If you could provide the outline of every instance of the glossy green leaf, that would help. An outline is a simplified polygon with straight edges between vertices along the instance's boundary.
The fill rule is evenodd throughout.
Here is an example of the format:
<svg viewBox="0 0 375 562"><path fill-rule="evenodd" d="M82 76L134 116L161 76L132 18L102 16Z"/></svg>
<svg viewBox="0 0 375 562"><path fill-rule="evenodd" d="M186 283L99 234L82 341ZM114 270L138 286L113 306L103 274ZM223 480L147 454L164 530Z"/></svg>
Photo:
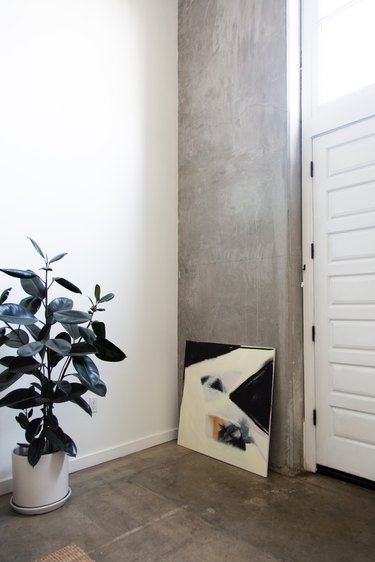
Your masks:
<svg viewBox="0 0 375 562"><path fill-rule="evenodd" d="M8 323L20 325L28 325L33 324L39 320L33 315L25 308L17 304L9 303L0 305L0 320Z"/></svg>
<svg viewBox="0 0 375 562"><path fill-rule="evenodd" d="M25 409L41 405L43 403L40 398L40 395L32 388L23 388L12 391L0 400L0 407L4 407L4 406L16 409Z"/></svg>
<svg viewBox="0 0 375 562"><path fill-rule="evenodd" d="M12 288L8 288L1 293L0 298L0 305L4 303L7 299L9 296L11 289Z"/></svg>
<svg viewBox="0 0 375 562"><path fill-rule="evenodd" d="M96 384L100 381L100 378L98 370L94 362L88 357L73 357L73 364L78 374L78 377L85 386L89 385L90 387Z"/></svg>
<svg viewBox="0 0 375 562"><path fill-rule="evenodd" d="M99 301L101 292L101 289L99 285L97 284L95 285L94 294L96 301Z"/></svg>
<svg viewBox="0 0 375 562"><path fill-rule="evenodd" d="M49 264L53 263L60 260L65 256L67 255L66 251L65 253L61 253L53 257L53 258L49 260Z"/></svg>
<svg viewBox="0 0 375 562"><path fill-rule="evenodd" d="M34 339L38 339L36 340L41 341L49 339L50 329L51 331L51 325L47 324L42 327L42 328L39 332L37 338Z"/></svg>
<svg viewBox="0 0 375 562"><path fill-rule="evenodd" d="M69 389L67 385L62 388L61 389L60 385L55 389L54 400L56 403L60 403L72 400L78 398L87 392L87 387L80 383L67 383L69 386ZM68 381L61 381L62 382L66 383Z"/></svg>
<svg viewBox="0 0 375 562"><path fill-rule="evenodd" d="M45 256L43 252L39 246L34 240L29 237L29 239L33 245L36 250L45 261Z"/></svg>
<svg viewBox="0 0 375 562"><path fill-rule="evenodd" d="M78 398L70 400L77 405L81 408L87 413L91 416L92 416L92 410L88 402L82 398L81 397L78 397Z"/></svg>
<svg viewBox="0 0 375 562"><path fill-rule="evenodd" d="M69 281L65 279L60 277L56 277L55 279L54 277L54 281L68 290L75 293L82 294L81 290L79 288Z"/></svg>
<svg viewBox="0 0 375 562"><path fill-rule="evenodd" d="M31 325L26 326L26 329L31 335L35 340L37 340L39 339L39 335L41 331L41 329L35 324ZM42 337L41 339L43 339Z"/></svg>
<svg viewBox="0 0 375 562"><path fill-rule="evenodd" d="M15 329L7 333L7 341L5 342L8 347L14 348L16 349L28 343L29 341L29 337L26 331L25 331L21 329Z"/></svg>
<svg viewBox="0 0 375 562"><path fill-rule="evenodd" d="M104 322L94 321L92 323L92 328L97 337L98 336L105 338L106 333L105 326Z"/></svg>
<svg viewBox="0 0 375 562"><path fill-rule="evenodd" d="M60 391L66 396L71 392L72 388L71 382L64 380L60 381L57 381L56 384L56 390L57 392Z"/></svg>
<svg viewBox="0 0 375 562"><path fill-rule="evenodd" d="M44 348L44 344L41 342L32 342L30 343L22 346L17 349L17 354L20 356L25 357L29 357L33 356L38 353Z"/></svg>
<svg viewBox="0 0 375 562"><path fill-rule="evenodd" d="M25 298L21 300L19 304L25 308L30 312L35 315L38 311L39 310L42 303L42 300L39 298L30 296Z"/></svg>
<svg viewBox="0 0 375 562"><path fill-rule="evenodd" d="M54 316L57 321L61 323L68 324L79 324L84 323L90 321L91 317L88 313L82 311L74 310L68 310L62 311L54 312Z"/></svg>
<svg viewBox="0 0 375 562"><path fill-rule="evenodd" d="M60 450L64 451L67 455L75 457L77 453L77 449L75 444L73 440L71 439L69 435L65 434L60 427L56 428L57 429L51 428L46 429L46 438L56 447Z"/></svg>
<svg viewBox="0 0 375 562"><path fill-rule="evenodd" d="M27 279L35 277L37 274L34 272L30 270L9 269L8 269L0 269L0 271L1 271L10 276L22 279Z"/></svg>
<svg viewBox="0 0 375 562"><path fill-rule="evenodd" d="M32 420L28 423L25 433L26 440L30 443L37 437L40 432L42 427L43 419L44 418L40 417Z"/></svg>
<svg viewBox="0 0 375 562"><path fill-rule="evenodd" d="M4 366L9 367L10 364L13 359L14 359L14 355L10 356L5 356L0 358L0 364Z"/></svg>
<svg viewBox="0 0 375 562"><path fill-rule="evenodd" d="M80 343L76 343L72 344L71 349L69 355L72 356L84 356L84 355L97 353L97 349L95 346L88 344L84 342L78 342Z"/></svg>
<svg viewBox="0 0 375 562"><path fill-rule="evenodd" d="M63 339L57 338L53 339L50 339L45 342L45 346L49 349L58 354L62 356L65 356L69 354L71 349L71 344Z"/></svg>
<svg viewBox="0 0 375 562"><path fill-rule="evenodd" d="M107 302L113 299L116 296L112 293L110 293L100 298L99 303Z"/></svg>
<svg viewBox="0 0 375 562"><path fill-rule="evenodd" d="M80 335L85 341L87 343L91 345L94 345L97 336L95 334L91 329L80 326L79 326L78 330L79 330Z"/></svg>
<svg viewBox="0 0 375 562"><path fill-rule="evenodd" d="M37 276L29 279L21 279L21 284L24 291L28 294L32 296L40 299L44 299L46 295L46 290L45 283Z"/></svg>
<svg viewBox="0 0 375 562"><path fill-rule="evenodd" d="M61 297L53 299L49 304L48 307L48 313L55 313L53 312L72 310L73 308L73 300L68 298L62 297Z"/></svg>
<svg viewBox="0 0 375 562"><path fill-rule="evenodd" d="M98 336L95 342L95 346L97 347L98 351L95 355L100 359L104 361L113 362L118 362L123 360L127 357L123 351L108 340Z"/></svg>
<svg viewBox="0 0 375 562"><path fill-rule="evenodd" d="M0 392L5 390L15 383L23 375L23 372L13 373L8 370L10 369L5 369L0 375Z"/></svg>
<svg viewBox="0 0 375 562"><path fill-rule="evenodd" d="M29 374L37 372L42 365L42 364L32 357L23 357L15 356L9 363L8 367L10 372L15 373L20 373L24 374L25 373Z"/></svg>
<svg viewBox="0 0 375 562"><path fill-rule="evenodd" d="M22 429L26 430L29 420L27 416L26 416L24 412L20 412L15 418L17 422L18 422Z"/></svg>
<svg viewBox="0 0 375 562"><path fill-rule="evenodd" d="M80 338L80 335L79 328L78 324L68 324L62 323L62 326L67 332L71 337L74 340L76 340Z"/></svg>
<svg viewBox="0 0 375 562"><path fill-rule="evenodd" d="M107 390L106 386L104 382L100 380L96 385L90 387L89 390L95 394L101 397L103 397L106 395L107 391Z"/></svg>
<svg viewBox="0 0 375 562"><path fill-rule="evenodd" d="M41 457L44 451L45 447L45 440L44 436L40 436L42 437L35 438L30 445L28 449L28 461L30 465L34 467L37 464Z"/></svg>

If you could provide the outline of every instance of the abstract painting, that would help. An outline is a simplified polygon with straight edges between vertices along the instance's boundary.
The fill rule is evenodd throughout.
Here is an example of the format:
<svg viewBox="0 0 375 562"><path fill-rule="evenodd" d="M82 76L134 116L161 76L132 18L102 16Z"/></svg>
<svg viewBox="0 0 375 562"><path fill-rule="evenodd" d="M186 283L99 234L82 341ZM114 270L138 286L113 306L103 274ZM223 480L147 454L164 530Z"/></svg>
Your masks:
<svg viewBox="0 0 375 562"><path fill-rule="evenodd" d="M184 385L180 416L178 444L262 476L267 476L268 470L269 445L275 356L275 348L261 348L233 345L187 341L185 353Z"/></svg>

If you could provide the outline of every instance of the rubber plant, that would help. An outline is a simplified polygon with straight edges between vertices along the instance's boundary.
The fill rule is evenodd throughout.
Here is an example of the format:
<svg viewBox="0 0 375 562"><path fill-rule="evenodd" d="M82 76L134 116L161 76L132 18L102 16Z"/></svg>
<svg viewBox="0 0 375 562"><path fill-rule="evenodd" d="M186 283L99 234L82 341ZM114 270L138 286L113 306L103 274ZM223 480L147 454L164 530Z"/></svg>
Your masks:
<svg viewBox="0 0 375 562"><path fill-rule="evenodd" d="M94 319L98 313L104 311L102 305L114 298L113 292L102 296L100 286L95 284L94 297L89 299L91 305L88 311L76 310L72 299L63 296L51 297L52 291L58 286L72 293L81 294L81 289L63 277L52 277L52 264L62 259L67 253L58 254L50 260L34 240L29 239L44 262L40 275L29 269L0 269L4 274L19 279L26 296L17 304L8 302L11 289L3 290L0 300L0 346L13 349L12 354L0 354L0 360L3 370L0 374L0 391L5 391L23 377L27 384L9 392L0 399L0 406L20 410L16 419L25 432L26 443L18 443L26 448L29 465L35 466L43 454L61 450L70 456L76 456L77 448L72 438L63 431L54 412L55 404L70 402L83 409L87 414L92 415L91 407L83 396L89 391L101 397L106 396L106 386L92 357L105 361L122 361L127 356L106 338L106 330L104 322Z"/></svg>

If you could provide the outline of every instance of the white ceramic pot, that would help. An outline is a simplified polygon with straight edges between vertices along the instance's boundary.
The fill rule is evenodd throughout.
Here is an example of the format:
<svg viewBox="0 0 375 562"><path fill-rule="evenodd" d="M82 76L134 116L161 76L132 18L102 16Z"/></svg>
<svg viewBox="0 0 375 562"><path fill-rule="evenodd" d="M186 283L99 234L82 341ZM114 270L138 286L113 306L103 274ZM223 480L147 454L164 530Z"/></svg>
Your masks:
<svg viewBox="0 0 375 562"><path fill-rule="evenodd" d="M35 467L30 466L26 456L20 454L20 447L17 447L12 453L13 487L13 495L10 501L12 508L19 513L32 515L48 512L56 509L64 505L71 493L69 486L69 481L68 460L66 454L60 451L49 454L43 454Z"/></svg>

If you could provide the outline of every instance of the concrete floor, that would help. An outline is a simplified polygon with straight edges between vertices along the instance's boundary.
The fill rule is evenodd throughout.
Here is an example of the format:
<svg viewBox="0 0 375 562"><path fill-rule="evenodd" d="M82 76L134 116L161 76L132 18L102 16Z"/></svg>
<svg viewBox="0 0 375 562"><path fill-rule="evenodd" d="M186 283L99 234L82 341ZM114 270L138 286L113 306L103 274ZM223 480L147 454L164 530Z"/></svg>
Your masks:
<svg viewBox="0 0 375 562"><path fill-rule="evenodd" d="M0 562L29 562L72 543L79 545L96 561L115 562L222 562L274 562L278 561L309 562L375 562L375 492L325 477L311 474L291 478L272 473L265 479L178 446L172 442L70 475L72 495L65 507L45 515L25 517L11 512L8 495L0 497Z"/></svg>

